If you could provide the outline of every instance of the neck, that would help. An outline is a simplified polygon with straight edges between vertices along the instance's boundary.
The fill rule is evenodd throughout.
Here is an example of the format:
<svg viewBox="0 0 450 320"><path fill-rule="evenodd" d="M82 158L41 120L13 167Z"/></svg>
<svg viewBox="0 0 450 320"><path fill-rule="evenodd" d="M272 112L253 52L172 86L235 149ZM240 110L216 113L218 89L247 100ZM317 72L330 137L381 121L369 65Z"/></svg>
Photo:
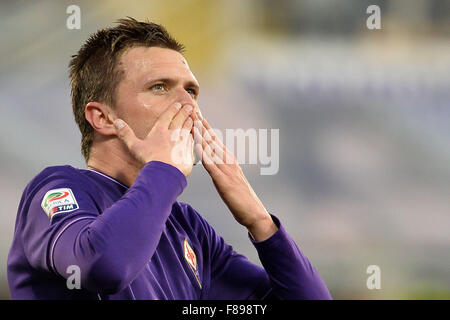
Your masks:
<svg viewBox="0 0 450 320"><path fill-rule="evenodd" d="M116 141L108 141L111 143L104 143L100 145L93 145L91 148L91 152L87 163L87 167L107 175L115 179L129 187L133 184L141 168L131 156L124 149L120 142Z"/></svg>

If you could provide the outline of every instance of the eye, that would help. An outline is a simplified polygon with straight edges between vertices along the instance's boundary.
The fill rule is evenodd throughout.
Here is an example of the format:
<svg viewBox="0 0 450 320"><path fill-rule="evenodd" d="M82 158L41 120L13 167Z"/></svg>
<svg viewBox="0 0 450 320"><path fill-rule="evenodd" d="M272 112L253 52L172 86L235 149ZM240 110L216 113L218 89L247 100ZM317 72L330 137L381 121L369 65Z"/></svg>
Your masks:
<svg viewBox="0 0 450 320"><path fill-rule="evenodd" d="M198 96L197 95L197 91L195 89L189 88L185 90L192 95L194 97Z"/></svg>
<svg viewBox="0 0 450 320"><path fill-rule="evenodd" d="M154 91L160 91L165 90L165 85L163 83L160 83L153 85L150 89Z"/></svg>

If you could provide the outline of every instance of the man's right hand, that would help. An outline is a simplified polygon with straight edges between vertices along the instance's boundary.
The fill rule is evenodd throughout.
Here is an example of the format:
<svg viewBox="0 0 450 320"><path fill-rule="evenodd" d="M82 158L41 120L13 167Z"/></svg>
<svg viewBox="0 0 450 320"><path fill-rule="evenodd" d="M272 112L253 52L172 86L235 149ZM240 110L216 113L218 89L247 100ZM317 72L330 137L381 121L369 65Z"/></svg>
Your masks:
<svg viewBox="0 0 450 320"><path fill-rule="evenodd" d="M114 124L116 129L116 133L119 138L125 145L129 152L142 167L147 163L151 161L161 161L172 165L179 169L186 177L191 173L194 161L193 143L193 139L190 133L193 127L193 121L190 115L195 107L188 105L182 107L179 102L171 106L161 115L152 128L144 140L137 138L133 130L121 119L115 119Z"/></svg>

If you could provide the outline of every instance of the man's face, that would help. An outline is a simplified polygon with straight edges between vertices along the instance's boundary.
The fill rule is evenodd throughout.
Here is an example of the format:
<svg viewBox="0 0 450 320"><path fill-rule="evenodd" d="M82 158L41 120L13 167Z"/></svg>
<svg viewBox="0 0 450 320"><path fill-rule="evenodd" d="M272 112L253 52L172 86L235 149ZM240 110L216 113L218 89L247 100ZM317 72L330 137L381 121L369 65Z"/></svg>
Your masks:
<svg viewBox="0 0 450 320"><path fill-rule="evenodd" d="M155 47L135 47L128 50L122 55L119 67L124 70L124 75L116 90L116 104L114 108L116 115L128 123L135 133L137 137L141 139L145 138L161 114L170 106L176 102L193 105L194 110L198 110L197 100L199 91L199 84L191 71L184 57L176 51L170 49Z"/></svg>

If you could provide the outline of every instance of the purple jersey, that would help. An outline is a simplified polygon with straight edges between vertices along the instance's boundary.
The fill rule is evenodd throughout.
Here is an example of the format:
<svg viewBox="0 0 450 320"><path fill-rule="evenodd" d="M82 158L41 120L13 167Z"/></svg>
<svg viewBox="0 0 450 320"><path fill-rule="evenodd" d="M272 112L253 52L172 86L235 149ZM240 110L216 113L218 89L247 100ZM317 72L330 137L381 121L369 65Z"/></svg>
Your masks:
<svg viewBox="0 0 450 320"><path fill-rule="evenodd" d="M19 206L13 241L8 258L8 280L12 299L261 299L266 298L289 299L331 299L330 295L322 279L285 230L276 217L271 215L279 230L267 240L256 242L249 237L258 252L263 268L250 262L246 257L235 252L191 206L176 200L187 185L187 180L181 171L171 165L153 160L141 170L132 186L128 188L116 180L96 171L63 166L48 167L33 179L25 189ZM81 288L74 288L67 285L75 267L78 272Z"/></svg>

